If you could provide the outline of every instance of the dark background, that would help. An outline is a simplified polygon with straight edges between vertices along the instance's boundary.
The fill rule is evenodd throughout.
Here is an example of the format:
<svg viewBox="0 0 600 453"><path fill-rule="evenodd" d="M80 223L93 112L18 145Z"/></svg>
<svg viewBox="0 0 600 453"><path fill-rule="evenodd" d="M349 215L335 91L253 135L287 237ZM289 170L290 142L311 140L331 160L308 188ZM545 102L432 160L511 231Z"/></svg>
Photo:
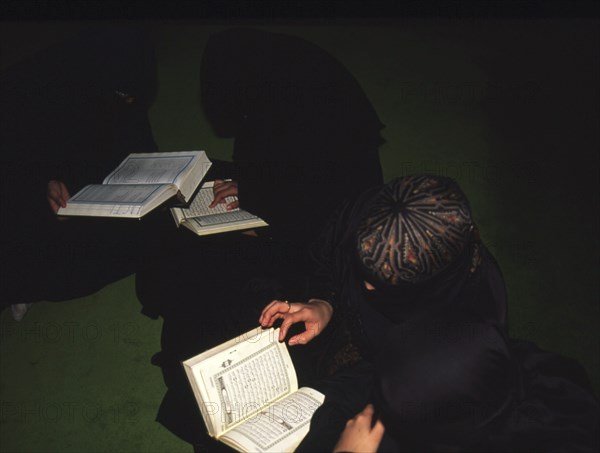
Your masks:
<svg viewBox="0 0 600 453"><path fill-rule="evenodd" d="M49 45L85 29L122 25L148 28L156 41L160 90L150 116L159 150L206 149L210 157L230 158L231 141L216 138L205 121L197 99L199 62L208 34L237 24L303 36L337 56L358 79L387 127L383 132L386 142L380 149L386 180L405 174L426 172L455 177L470 198L482 236L499 261L508 285L511 335L536 341L541 347L576 358L585 366L597 393L600 389L598 277L598 153L600 137L599 42L597 7L591 2L485 2L486 8L463 2L429 3L418 8L413 1L391 10L376 3L367 9L362 2L336 3L285 2L287 9L258 1L258 9L249 9L248 2L229 2L226 7L207 2L172 9L141 7L139 3L49 2L4 2L0 36L0 67L1 71ZM5 450L76 450L84 448L144 450L187 449L152 421L162 390L160 375L149 364L150 355L157 350L160 326L139 316L131 277L84 299L57 304L40 304L19 324L14 324L6 310L1 314L0 443ZM68 340L65 322L75 323L72 341ZM90 324L105 333L92 341ZM75 404L72 418L67 417L65 403ZM60 406L60 417L53 417Z"/></svg>

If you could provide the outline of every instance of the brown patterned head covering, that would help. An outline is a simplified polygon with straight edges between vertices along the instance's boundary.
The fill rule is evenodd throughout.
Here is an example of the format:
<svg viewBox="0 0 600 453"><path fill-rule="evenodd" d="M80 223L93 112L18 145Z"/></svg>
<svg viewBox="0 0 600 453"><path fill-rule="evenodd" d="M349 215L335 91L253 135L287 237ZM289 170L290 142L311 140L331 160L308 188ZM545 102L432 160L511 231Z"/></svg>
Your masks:
<svg viewBox="0 0 600 453"><path fill-rule="evenodd" d="M360 223L356 235L359 265L366 274L374 278L373 284L380 283L395 286L405 284L416 284L431 279L447 269L463 255L471 239L474 229L469 205L465 196L456 183L450 178L427 175L412 175L396 179L387 184L371 199L369 211Z"/></svg>

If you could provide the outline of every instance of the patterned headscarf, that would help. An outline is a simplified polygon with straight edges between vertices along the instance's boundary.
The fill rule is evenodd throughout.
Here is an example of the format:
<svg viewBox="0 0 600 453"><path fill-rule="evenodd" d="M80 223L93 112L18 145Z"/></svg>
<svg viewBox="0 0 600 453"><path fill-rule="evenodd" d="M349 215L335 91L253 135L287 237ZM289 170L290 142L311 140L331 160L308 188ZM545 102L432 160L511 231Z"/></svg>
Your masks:
<svg viewBox="0 0 600 453"><path fill-rule="evenodd" d="M361 222L356 233L356 242L359 265L375 286L380 283L390 286L421 283L442 273L451 267L464 256L474 232L470 209L466 197L455 182L449 178L427 175L417 175L399 178L384 186L371 200L369 210ZM471 261L472 256L464 257Z"/></svg>

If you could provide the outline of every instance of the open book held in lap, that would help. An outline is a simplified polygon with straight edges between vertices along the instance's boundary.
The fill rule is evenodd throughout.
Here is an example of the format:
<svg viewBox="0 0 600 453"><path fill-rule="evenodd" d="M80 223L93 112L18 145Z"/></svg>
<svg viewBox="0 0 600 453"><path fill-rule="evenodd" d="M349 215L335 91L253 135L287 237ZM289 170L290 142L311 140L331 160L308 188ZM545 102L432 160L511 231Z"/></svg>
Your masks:
<svg viewBox="0 0 600 453"><path fill-rule="evenodd" d="M140 218L173 197L184 203L189 203L194 193L212 164L204 151L181 151L179 152L144 153L131 154L110 174L106 177L102 184L88 185L68 200L67 206L58 210L57 214L64 216L89 216L135 218Z"/></svg>
<svg viewBox="0 0 600 453"><path fill-rule="evenodd" d="M226 208L227 204L236 200L236 197L226 197L223 203L217 205L211 208L209 206L213 200L213 180L203 184L190 204L189 208L171 208L171 212L178 227L182 225L188 228L199 236L211 234L238 230L251 229L268 226L266 222L260 218L244 210L238 208L230 210Z"/></svg>
<svg viewBox="0 0 600 453"><path fill-rule="evenodd" d="M257 328L183 362L184 368L191 385L209 434L218 440L241 452L293 452L309 430L310 420L314 412L323 403L324 395L313 389L306 387L298 389L297 377L285 343L278 342L278 330Z"/></svg>

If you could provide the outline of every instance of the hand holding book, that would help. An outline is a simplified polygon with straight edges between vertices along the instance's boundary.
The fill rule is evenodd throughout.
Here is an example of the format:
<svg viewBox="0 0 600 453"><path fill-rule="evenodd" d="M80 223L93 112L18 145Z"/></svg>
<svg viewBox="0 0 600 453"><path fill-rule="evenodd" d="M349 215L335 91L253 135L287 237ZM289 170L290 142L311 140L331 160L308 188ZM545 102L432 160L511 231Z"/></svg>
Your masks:
<svg viewBox="0 0 600 453"><path fill-rule="evenodd" d="M68 199L70 198L70 194L65 184L61 181L52 180L48 182L47 193L47 197L50 207L55 215L61 207L64 208L66 207Z"/></svg>
<svg viewBox="0 0 600 453"><path fill-rule="evenodd" d="M239 208L238 191L238 183L234 181L214 180L213 191L214 198L212 202L208 207L213 208L220 203L227 203L227 210L230 210ZM235 197L235 200L229 202L225 199L229 197Z"/></svg>
<svg viewBox="0 0 600 453"><path fill-rule="evenodd" d="M264 308L258 321L262 327L271 327L276 320L283 319L279 333L279 342L283 341L287 335L289 328L294 324L298 322L304 322L305 326L305 331L290 338L288 344L291 346L298 344L305 344L309 342L322 332L326 327L331 319L333 314L333 309L329 303L323 300L317 299L311 299L306 303L290 303L286 301L274 300Z"/></svg>

